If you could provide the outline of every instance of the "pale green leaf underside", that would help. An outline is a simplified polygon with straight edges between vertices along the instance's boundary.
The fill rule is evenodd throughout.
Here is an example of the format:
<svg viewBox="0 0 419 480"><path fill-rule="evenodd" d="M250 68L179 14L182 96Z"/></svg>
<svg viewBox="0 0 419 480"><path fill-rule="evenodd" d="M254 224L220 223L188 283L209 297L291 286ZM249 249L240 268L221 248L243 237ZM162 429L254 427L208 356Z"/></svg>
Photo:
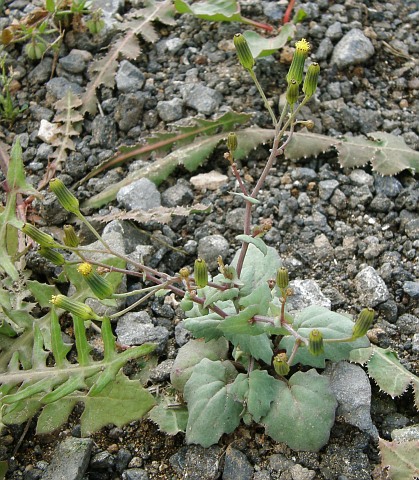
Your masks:
<svg viewBox="0 0 419 480"><path fill-rule="evenodd" d="M383 468L388 468L391 480L413 480L419 477L419 440L414 440L405 442L387 441L380 438L379 441L379 447L382 459L381 461Z"/></svg>
<svg viewBox="0 0 419 480"><path fill-rule="evenodd" d="M231 433L239 425L242 408L241 403L236 401L233 394L229 392L228 385L234 378L237 373L230 362L211 361L205 357L195 368L184 389L184 397L188 404L189 417L186 432L186 443L196 443L206 448L216 443L224 433Z"/></svg>
<svg viewBox="0 0 419 480"><path fill-rule="evenodd" d="M281 27L280 33L275 37L269 37L267 38L254 31L245 31L243 34L247 41L253 57L256 58L271 55L284 46L288 41L294 37L296 30L296 26L290 22Z"/></svg>
<svg viewBox="0 0 419 480"><path fill-rule="evenodd" d="M168 397L164 397L157 406L154 407L149 413L149 418L158 425L161 430L170 435L175 435L180 432L185 432L188 419L188 411L186 406L173 408L169 406L171 399Z"/></svg>
<svg viewBox="0 0 419 480"><path fill-rule="evenodd" d="M285 443L294 450L317 451L327 443L331 429L334 423L335 413L337 402L330 390L328 379L319 375L313 368L307 372L297 372L290 378L288 386L285 382L276 379L274 399L270 411L260 422L265 425L267 434L276 441Z"/></svg>

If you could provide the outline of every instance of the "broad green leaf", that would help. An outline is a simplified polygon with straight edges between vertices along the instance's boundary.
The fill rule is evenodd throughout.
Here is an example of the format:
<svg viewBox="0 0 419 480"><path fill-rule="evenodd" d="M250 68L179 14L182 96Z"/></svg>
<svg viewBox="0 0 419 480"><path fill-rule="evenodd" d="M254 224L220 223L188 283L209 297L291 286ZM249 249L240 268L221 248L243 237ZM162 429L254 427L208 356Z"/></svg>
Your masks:
<svg viewBox="0 0 419 480"><path fill-rule="evenodd" d="M186 440L188 444L197 443L206 448L218 442L219 438L225 433L231 433L240 424L240 414L243 408L240 402L235 401L234 396L227 387L237 374L230 362L212 361L205 357L195 368L184 389L184 397L188 404L189 416L186 431Z"/></svg>
<svg viewBox="0 0 419 480"><path fill-rule="evenodd" d="M264 333L264 326L257 322L252 322L251 319L257 314L261 308L261 305L253 304L236 314L228 317L220 323L219 328L226 335L242 334L251 335L259 335Z"/></svg>
<svg viewBox="0 0 419 480"><path fill-rule="evenodd" d="M159 426L159 429L170 435L175 435L180 432L185 432L188 419L188 411L186 406L179 406L171 407L172 398L166 397L162 397L158 405L153 408L149 413L149 418Z"/></svg>
<svg viewBox="0 0 419 480"><path fill-rule="evenodd" d="M241 296L247 296L260 285L276 277L277 270L281 265L281 261L278 253L273 247L267 247L267 254L265 255L257 248L254 245L250 244L244 261L241 277L244 285L241 290ZM236 268L240 252L237 252L233 260L232 265Z"/></svg>
<svg viewBox="0 0 419 480"><path fill-rule="evenodd" d="M269 37L267 38L254 31L245 31L243 34L247 41L252 54L255 59L261 57L270 55L286 45L286 43L294 37L296 32L296 26L292 23L287 23L281 27L280 33L275 37Z"/></svg>
<svg viewBox="0 0 419 480"><path fill-rule="evenodd" d="M219 328L223 318L216 313L212 312L206 315L200 317L188 318L184 320L184 324L187 329L192 333L194 337L198 338L202 338L208 342L222 337L223 333Z"/></svg>
<svg viewBox="0 0 419 480"><path fill-rule="evenodd" d="M379 447L381 455L381 463L383 468L388 471L391 479L394 480L413 480L419 478L419 458L418 454L419 450L419 441L415 440L400 442L394 441L392 442L379 438Z"/></svg>
<svg viewBox="0 0 419 480"><path fill-rule="evenodd" d="M3 407L2 416L2 422L7 425L16 424L20 425L35 415L40 409L42 405L38 400L31 398L27 399L21 400L9 406Z"/></svg>
<svg viewBox="0 0 419 480"><path fill-rule="evenodd" d="M369 376L374 379L380 388L393 397L403 394L411 383L419 382L419 378L407 370L399 361L396 353L389 348L383 349L373 345L370 349L358 349L351 352L350 360L362 364L366 363ZM416 391L415 396L417 403L419 398Z"/></svg>
<svg viewBox="0 0 419 480"><path fill-rule="evenodd" d="M243 351L250 354L252 356L257 360L262 359L265 363L270 364L272 360L273 354L272 348L272 344L269 338L266 334L257 335L255 336L247 334L225 334L226 338L231 341L233 345L239 347Z"/></svg>
<svg viewBox="0 0 419 480"><path fill-rule="evenodd" d="M26 283L28 288L42 308L48 308L51 306L50 302L52 295L56 295L60 293L56 286L52 285L47 285L49 284L39 282L35 280L30 280Z"/></svg>
<svg viewBox="0 0 419 480"><path fill-rule="evenodd" d="M210 293L207 294L204 304L204 307L208 307L210 305L215 304L219 301L225 301L235 299L238 297L239 292L239 288L232 288L224 290L220 290L216 288L211 288Z"/></svg>
<svg viewBox="0 0 419 480"><path fill-rule="evenodd" d="M36 430L36 434L44 434L53 432L62 426L68 419L75 406L79 399L68 396L66 398L62 398L58 401L45 405L38 419Z"/></svg>
<svg viewBox="0 0 419 480"><path fill-rule="evenodd" d="M263 370L253 370L249 375L245 374L239 374L231 387L230 392L236 395L237 399L246 406L248 412L252 417L255 422L259 422L261 418L268 414L271 404L275 398L276 390L276 380L265 371Z"/></svg>
<svg viewBox="0 0 419 480"><path fill-rule="evenodd" d="M265 243L262 238L258 237L253 237L249 235L240 234L235 237L237 240L251 244L255 245L265 256L267 253L267 247Z"/></svg>
<svg viewBox="0 0 419 480"><path fill-rule="evenodd" d="M81 435L86 436L98 430L107 424L111 423L118 427L120 427L132 421L142 418L155 404L153 396L136 381L129 380L125 375L119 373L116 378L103 389L100 394L93 397L87 396L83 399L85 406L81 419Z"/></svg>
<svg viewBox="0 0 419 480"><path fill-rule="evenodd" d="M318 329L322 334L324 339L337 339L351 337L354 323L346 316L331 311L324 307L313 305L300 311L294 320L293 325L299 335L308 339L310 332L314 329ZM313 356L304 345L301 345L294 358L293 365L298 363L315 367L324 368L326 358L336 362L349 359L350 351L356 348L367 347L370 345L368 340L365 336L352 342L348 342L324 343L324 353L317 356ZM289 335L284 337L281 341L279 347L287 349L287 355L290 356L295 342L295 338Z"/></svg>
<svg viewBox="0 0 419 480"><path fill-rule="evenodd" d="M174 0L175 7L178 13L185 14L192 14L205 20L214 21L236 21L240 22L242 18L240 14L240 6L236 0L203 0L196 2L189 6L188 3L182 0Z"/></svg>
<svg viewBox="0 0 419 480"><path fill-rule="evenodd" d="M183 391L185 385L192 373L196 365L200 363L202 359L207 358L211 360L223 360L227 358L228 350L228 342L223 338L206 342L195 340L191 340L186 344L180 348L172 368L170 379L172 386L178 390Z"/></svg>
<svg viewBox="0 0 419 480"><path fill-rule="evenodd" d="M319 451L328 441L331 429L334 423L337 402L329 387L329 379L321 376L312 368L307 372L297 372L290 379L288 383L276 380L274 398L270 411L260 422L266 426L266 433L277 442L285 442L292 450Z"/></svg>

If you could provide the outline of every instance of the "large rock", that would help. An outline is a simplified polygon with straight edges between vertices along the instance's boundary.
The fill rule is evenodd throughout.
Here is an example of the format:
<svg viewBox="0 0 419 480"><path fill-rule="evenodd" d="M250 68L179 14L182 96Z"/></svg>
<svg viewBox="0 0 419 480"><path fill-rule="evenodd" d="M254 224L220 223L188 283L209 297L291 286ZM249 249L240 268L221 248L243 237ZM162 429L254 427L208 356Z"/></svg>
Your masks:
<svg viewBox="0 0 419 480"><path fill-rule="evenodd" d="M358 64L361 64L367 61L375 52L374 47L369 39L364 34L360 29L352 29L338 42L334 49L331 60L331 64L336 64L339 69Z"/></svg>

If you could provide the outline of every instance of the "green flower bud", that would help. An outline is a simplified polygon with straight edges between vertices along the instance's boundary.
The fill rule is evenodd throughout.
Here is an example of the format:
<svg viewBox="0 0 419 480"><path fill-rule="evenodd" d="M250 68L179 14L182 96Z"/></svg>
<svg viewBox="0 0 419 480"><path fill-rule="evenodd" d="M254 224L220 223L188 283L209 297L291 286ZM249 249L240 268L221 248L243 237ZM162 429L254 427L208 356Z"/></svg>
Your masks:
<svg viewBox="0 0 419 480"><path fill-rule="evenodd" d="M71 247L78 247L80 243L79 237L77 235L72 225L64 225L64 234L63 241L66 246Z"/></svg>
<svg viewBox="0 0 419 480"><path fill-rule="evenodd" d="M98 274L93 268L91 264L86 262L79 265L78 270L82 275L94 294L100 299L110 298L113 293L113 288L109 281L105 278Z"/></svg>
<svg viewBox="0 0 419 480"><path fill-rule="evenodd" d="M372 324L374 319L375 311L371 308L364 308L360 313L357 319L353 328L352 338L355 339L359 338L365 335Z"/></svg>
<svg viewBox="0 0 419 480"><path fill-rule="evenodd" d="M76 214L80 214L79 206L79 202L77 199L64 184L59 178L55 178L50 181L49 185L52 192L56 195L58 200L64 209L65 209L71 213Z"/></svg>
<svg viewBox="0 0 419 480"><path fill-rule="evenodd" d="M290 68L286 77L288 84L290 84L292 80L296 80L297 83L300 84L303 78L304 64L310 50L310 45L304 38L297 42L296 43L296 48Z"/></svg>
<svg viewBox="0 0 419 480"><path fill-rule="evenodd" d="M228 135L227 140L227 146L228 150L232 153L237 149L238 143L237 136L234 132L230 132Z"/></svg>
<svg viewBox="0 0 419 480"><path fill-rule="evenodd" d="M299 91L299 85L297 81L293 79L288 85L288 87L286 93L286 99L288 103L291 107L298 101Z"/></svg>
<svg viewBox="0 0 419 480"><path fill-rule="evenodd" d="M252 54L246 39L240 32L234 35L233 41L235 46L239 61L245 69L250 70L254 67L255 61Z"/></svg>
<svg viewBox="0 0 419 480"><path fill-rule="evenodd" d="M312 63L308 68L304 81L303 87L303 91L305 95L305 97L309 98L315 93L317 86L320 71L320 67L318 63Z"/></svg>
<svg viewBox="0 0 419 480"><path fill-rule="evenodd" d="M204 288L208 283L208 270L206 262L201 258L199 258L195 260L194 267L194 274L195 284L200 288Z"/></svg>
<svg viewBox="0 0 419 480"><path fill-rule="evenodd" d="M282 290L284 290L288 288L289 284L289 278L288 271L286 268L282 267L277 271L276 283L278 287Z"/></svg>
<svg viewBox="0 0 419 480"><path fill-rule="evenodd" d="M52 236L43 232L36 227L26 222L22 228L23 232L30 237L42 247L52 248L53 247L58 247Z"/></svg>
<svg viewBox="0 0 419 480"><path fill-rule="evenodd" d="M25 48L26 55L27 55L29 59L33 60L37 60L41 59L46 50L46 46L44 43L40 42L32 42L32 41L26 45Z"/></svg>
<svg viewBox="0 0 419 480"><path fill-rule="evenodd" d="M323 337L322 333L317 329L314 329L310 332L309 337L309 344L308 348L311 354L315 356L317 356L323 353L324 352Z"/></svg>
<svg viewBox="0 0 419 480"><path fill-rule="evenodd" d="M58 295L53 295L51 298L50 303L59 308L61 308L79 317L84 320L101 320L101 318L94 312L92 308L79 301L72 300L64 295L60 294Z"/></svg>
<svg viewBox="0 0 419 480"><path fill-rule="evenodd" d="M92 35L97 34L104 28L105 24L104 20L100 19L92 19L88 21L87 20L86 24L89 30L89 31Z"/></svg>
<svg viewBox="0 0 419 480"><path fill-rule="evenodd" d="M288 359L286 354L284 353L280 353L274 357L273 364L276 373L281 376L285 376L289 373L290 369L290 367L288 363L287 362Z"/></svg>
<svg viewBox="0 0 419 480"><path fill-rule="evenodd" d="M41 247L39 250L39 254L54 264L59 266L64 264L65 263L65 259L63 255L55 250L52 249L48 247Z"/></svg>

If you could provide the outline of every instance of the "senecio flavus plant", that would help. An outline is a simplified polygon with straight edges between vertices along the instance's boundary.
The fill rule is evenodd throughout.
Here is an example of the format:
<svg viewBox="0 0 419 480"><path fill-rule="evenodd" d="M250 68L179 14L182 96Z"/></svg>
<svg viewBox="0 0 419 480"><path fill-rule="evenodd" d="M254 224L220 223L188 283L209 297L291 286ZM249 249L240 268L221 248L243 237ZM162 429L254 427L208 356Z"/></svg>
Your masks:
<svg viewBox="0 0 419 480"><path fill-rule="evenodd" d="M278 118L271 107L253 71L255 61L244 36L238 33L233 39L239 61L252 78L272 119L275 131L272 149L260 177L252 189L246 185L235 162L235 153L239 147L235 133L228 134L226 159L229 163L240 190L237 194L245 203L243 234L236 236L242 245L229 265L218 257L218 273L211 278L204 258L195 259L193 271L184 266L177 275L171 276L122 255L109 246L80 211L78 200L58 178L50 181L50 187L63 207L77 217L97 238L96 248L83 248L72 226L65 226L62 243L28 223L21 229L41 246L40 253L61 267L77 288L73 297L55 293L50 300L52 312L69 311L77 327L76 343L83 345L84 363L89 368L87 341L80 334L80 322L101 329L107 351L104 359L113 359L110 321L139 306L160 290L178 294L186 317L184 326L196 337L180 348L171 373L172 396L159 396L154 403L149 401L139 409L137 419L151 409L148 416L169 434L185 431L187 442L207 447L217 442L223 434L233 432L242 420L247 426L254 422L264 426L268 435L277 441L286 443L295 450L318 450L327 443L334 420L337 401L329 386L329 378L318 373L316 369L323 369L327 361L348 360L353 352L370 348L366 334L374 319L374 310L363 309L354 323L349 317L318 306L310 306L298 312L287 311L287 300L292 295L288 271L282 265L277 250L264 244L263 237L270 227L270 223L251 226L252 208L275 160L282 155L297 125L311 125L297 119L298 113L316 92L320 66L313 62L303 74L310 47L305 38L297 42L292 62L284 82L286 86L285 104ZM87 297L92 297L107 305L118 306L131 294L141 297L131 305L105 317L84 303ZM137 277L150 286L126 293L116 293L123 274ZM98 395L105 382L114 381L122 364L118 361L114 367L104 371L105 379L99 378L88 393ZM114 262L97 260L97 253L113 258ZM71 261L63 255L63 251L72 252ZM61 347L61 358L65 359L65 349Z"/></svg>

